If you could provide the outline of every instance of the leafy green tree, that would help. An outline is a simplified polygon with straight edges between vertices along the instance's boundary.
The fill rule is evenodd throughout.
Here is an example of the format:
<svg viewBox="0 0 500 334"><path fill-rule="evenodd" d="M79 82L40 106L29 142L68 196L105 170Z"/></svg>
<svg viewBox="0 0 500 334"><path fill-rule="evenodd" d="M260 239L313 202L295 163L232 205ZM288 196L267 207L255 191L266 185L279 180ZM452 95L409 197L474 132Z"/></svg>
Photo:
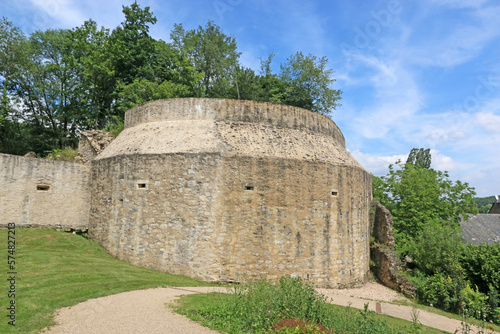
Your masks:
<svg viewBox="0 0 500 334"><path fill-rule="evenodd" d="M182 52L199 72L204 74L200 83L203 96L212 97L227 97L234 80L240 54L237 50L236 40L228 36L222 32L220 27L214 24L213 21L208 21L205 27L200 26L196 29L186 31L181 24L174 24L174 28L171 34L172 43L173 47Z"/></svg>
<svg viewBox="0 0 500 334"><path fill-rule="evenodd" d="M492 205L495 201L495 196L490 196L486 197L476 197L473 199L478 209L479 213L488 213L492 206Z"/></svg>
<svg viewBox="0 0 500 334"><path fill-rule="evenodd" d="M442 225L448 225L456 230L460 230L460 222L463 218L467 219L470 212L478 212L472 199L475 194L474 188L460 181L452 182L447 172L437 171L433 169L420 167L412 164L403 164L399 160L396 164L397 168L393 165L389 165L389 174L374 182L374 197L378 198L392 213L394 220L394 228L397 248L403 253L407 253L409 245L427 224Z"/></svg>
<svg viewBox="0 0 500 334"><path fill-rule="evenodd" d="M170 81L165 81L160 84L156 82L145 79L136 79L133 83L120 87L118 95L118 109L122 114L126 111L140 104L154 100L181 97L188 97L191 93L189 87L181 84L177 84Z"/></svg>
<svg viewBox="0 0 500 334"><path fill-rule="evenodd" d="M28 49L29 57L16 78L17 83L16 94L22 101L22 109L23 121L27 122L36 128L38 140L50 149L77 145L77 134L83 118L80 112L84 89L80 84L79 69L69 51L72 43L69 37L69 30L55 30L49 29L45 31L37 31L30 35Z"/></svg>
<svg viewBox="0 0 500 334"><path fill-rule="evenodd" d="M462 270L459 260L459 255L462 253L465 246L462 237L461 231L453 228L447 225L426 224L410 245L409 253L419 269L427 275L430 276L440 273L446 274L452 277L462 277Z"/></svg>
<svg viewBox="0 0 500 334"><path fill-rule="evenodd" d="M22 31L5 18L0 19L0 81L1 85L0 110L0 152L15 154L15 153L24 154L19 142L20 137L18 128L12 118L14 117L15 111L12 106L12 95L15 91L17 74L21 63L27 56L26 52L27 46L27 39Z"/></svg>
<svg viewBox="0 0 500 334"><path fill-rule="evenodd" d="M500 244L499 242L490 245L486 243L478 245L468 244L461 256L460 261L465 270L466 275L473 286L477 286L481 292L488 293L490 285L497 291L500 292Z"/></svg>
<svg viewBox="0 0 500 334"><path fill-rule="evenodd" d="M308 109L323 114L328 115L339 106L338 102L341 98L341 91L332 89L329 87L336 81L333 77L333 70L327 68L328 59L325 57L318 58L310 54L306 56L301 52L298 52L294 55L290 56L284 64L281 64L281 71L279 75L280 80L290 85L285 91L285 95L283 99L283 103Z"/></svg>
<svg viewBox="0 0 500 334"><path fill-rule="evenodd" d="M203 74L196 70L196 69L182 52L176 49L172 45L160 40L155 41L155 51L152 56L152 65L154 73L154 82L161 83L165 81L185 86L189 91L189 96L196 97L201 96L201 88L198 83L203 79ZM186 96L184 92L182 96Z"/></svg>
<svg viewBox="0 0 500 334"><path fill-rule="evenodd" d="M123 12L125 16L125 20L111 33L111 40L113 52L113 60L117 78L125 84L129 84L137 78L144 78L152 81L154 76L151 64L151 56L155 50L155 41L149 34L149 26L156 23L157 19L150 10L150 7L142 8L135 2L129 6L123 6Z"/></svg>
<svg viewBox="0 0 500 334"><path fill-rule="evenodd" d="M431 165L431 156L430 149L426 149L420 148L421 149L413 148L410 153L408 157L406 162L407 164L411 164L418 167L423 168L429 169Z"/></svg>
<svg viewBox="0 0 500 334"><path fill-rule="evenodd" d="M112 60L112 56L109 30L102 27L99 29L96 22L92 20L88 20L81 26L73 29L70 33L70 37L72 44L70 52L73 61L78 68L79 83L81 86L81 104L80 115L83 117L86 127L103 128L109 121L114 99L114 92L117 85L114 66Z"/></svg>

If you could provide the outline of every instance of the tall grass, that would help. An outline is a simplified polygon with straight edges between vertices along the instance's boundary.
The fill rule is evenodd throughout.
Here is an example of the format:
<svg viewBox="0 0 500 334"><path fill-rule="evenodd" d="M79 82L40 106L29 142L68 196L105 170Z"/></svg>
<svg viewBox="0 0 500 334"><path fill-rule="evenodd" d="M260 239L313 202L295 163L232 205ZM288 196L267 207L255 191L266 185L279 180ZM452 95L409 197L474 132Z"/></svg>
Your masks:
<svg viewBox="0 0 500 334"><path fill-rule="evenodd" d="M413 323L398 320L399 324L403 323L406 325L389 325L373 312L366 308L362 311L356 309L339 307L329 304L324 296L317 293L313 287L296 278L285 276L276 284L261 280L234 287L232 294L214 294L193 296L183 296L180 301L175 307L176 311L189 317L213 329L226 333L267 333L282 319L300 319L312 324L320 325L337 333L383 334L390 333L424 333L417 320ZM425 328L425 333L442 333L441 331Z"/></svg>

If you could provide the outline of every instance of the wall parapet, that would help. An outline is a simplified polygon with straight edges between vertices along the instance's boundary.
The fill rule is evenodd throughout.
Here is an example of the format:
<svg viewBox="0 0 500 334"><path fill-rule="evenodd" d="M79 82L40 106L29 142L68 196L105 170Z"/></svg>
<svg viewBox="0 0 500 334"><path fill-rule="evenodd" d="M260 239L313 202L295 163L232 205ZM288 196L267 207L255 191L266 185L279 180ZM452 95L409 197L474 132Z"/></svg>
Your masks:
<svg viewBox="0 0 500 334"><path fill-rule="evenodd" d="M142 123L165 121L188 120L210 120L227 122L260 123L272 126L308 131L333 137L345 149L345 139L337 125L328 117L302 108L272 103L243 100L215 99L201 98L177 98L179 99L158 100L145 103L127 111L125 117L125 128L129 128Z"/></svg>

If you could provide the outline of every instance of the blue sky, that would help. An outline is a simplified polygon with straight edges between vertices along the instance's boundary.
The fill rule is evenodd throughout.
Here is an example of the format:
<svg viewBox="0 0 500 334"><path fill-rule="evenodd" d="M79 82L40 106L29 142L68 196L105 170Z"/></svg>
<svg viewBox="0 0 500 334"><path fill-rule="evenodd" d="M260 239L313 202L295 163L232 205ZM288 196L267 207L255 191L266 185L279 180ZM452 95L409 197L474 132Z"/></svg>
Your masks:
<svg viewBox="0 0 500 334"><path fill-rule="evenodd" d="M500 5L497 0L429 0L339 1L204 0L143 0L137 2L143 6L150 6L159 21L150 31L153 37L167 41L174 23L182 23L186 29L192 29L212 19L227 34L236 38L243 65L259 70L259 57L264 58L273 52L275 69L288 57L298 51L327 57L337 80L333 88L343 90L342 106L333 113L332 118L343 131L348 149L365 168L376 175L387 174L387 165L405 157L413 147L431 148L434 168L449 171L452 179L467 182L476 189L479 197L500 194ZM122 5L128 5L134 1L18 0L0 3L0 16L5 16L26 33L49 28L72 28L91 18L103 26L114 29L123 19Z"/></svg>

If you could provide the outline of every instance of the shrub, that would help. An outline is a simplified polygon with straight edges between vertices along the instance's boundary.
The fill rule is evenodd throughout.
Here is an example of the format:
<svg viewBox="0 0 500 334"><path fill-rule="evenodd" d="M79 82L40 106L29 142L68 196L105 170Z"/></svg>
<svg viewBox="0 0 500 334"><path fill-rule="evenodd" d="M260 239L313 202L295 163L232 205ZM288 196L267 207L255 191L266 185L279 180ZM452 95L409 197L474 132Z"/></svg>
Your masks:
<svg viewBox="0 0 500 334"><path fill-rule="evenodd" d="M462 310L464 315L473 317L480 320L485 319L489 315L489 311L488 298L484 293L479 292L477 285L475 290L471 288L469 284L466 284L465 288L460 293L462 301Z"/></svg>
<svg viewBox="0 0 500 334"><path fill-rule="evenodd" d="M425 304L440 308L446 311L457 312L460 308L460 292L463 286L463 281L451 277L442 273L440 273L429 277L421 276L416 280L412 280L416 286L417 293L419 300Z"/></svg>
<svg viewBox="0 0 500 334"><path fill-rule="evenodd" d="M450 276L454 277L458 277L462 276L462 270L460 266L459 259L460 255L463 251L464 246L461 235L458 231L446 225L428 224L423 229L418 235L410 246L410 255L418 268L427 275L431 275L439 273L445 273Z"/></svg>
<svg viewBox="0 0 500 334"><path fill-rule="evenodd" d="M500 243L491 244L483 243L485 244L476 245L470 244L466 246L460 258L460 263L465 270L465 274L472 286L477 286L481 292L486 293L490 290L491 285L496 291L500 291Z"/></svg>
<svg viewBox="0 0 500 334"><path fill-rule="evenodd" d="M500 289L500 243L491 244L483 243L485 244L475 245L470 244L466 246L460 257L460 262L464 270L465 275L471 286L476 286L478 292L488 296L487 304L489 312L487 316L487 320L500 323L500 299L499 293Z"/></svg>
<svg viewBox="0 0 500 334"><path fill-rule="evenodd" d="M67 147L63 149L52 149L54 150L48 152L46 159L52 160L67 161L74 161L74 160L78 153L78 150L70 147Z"/></svg>

